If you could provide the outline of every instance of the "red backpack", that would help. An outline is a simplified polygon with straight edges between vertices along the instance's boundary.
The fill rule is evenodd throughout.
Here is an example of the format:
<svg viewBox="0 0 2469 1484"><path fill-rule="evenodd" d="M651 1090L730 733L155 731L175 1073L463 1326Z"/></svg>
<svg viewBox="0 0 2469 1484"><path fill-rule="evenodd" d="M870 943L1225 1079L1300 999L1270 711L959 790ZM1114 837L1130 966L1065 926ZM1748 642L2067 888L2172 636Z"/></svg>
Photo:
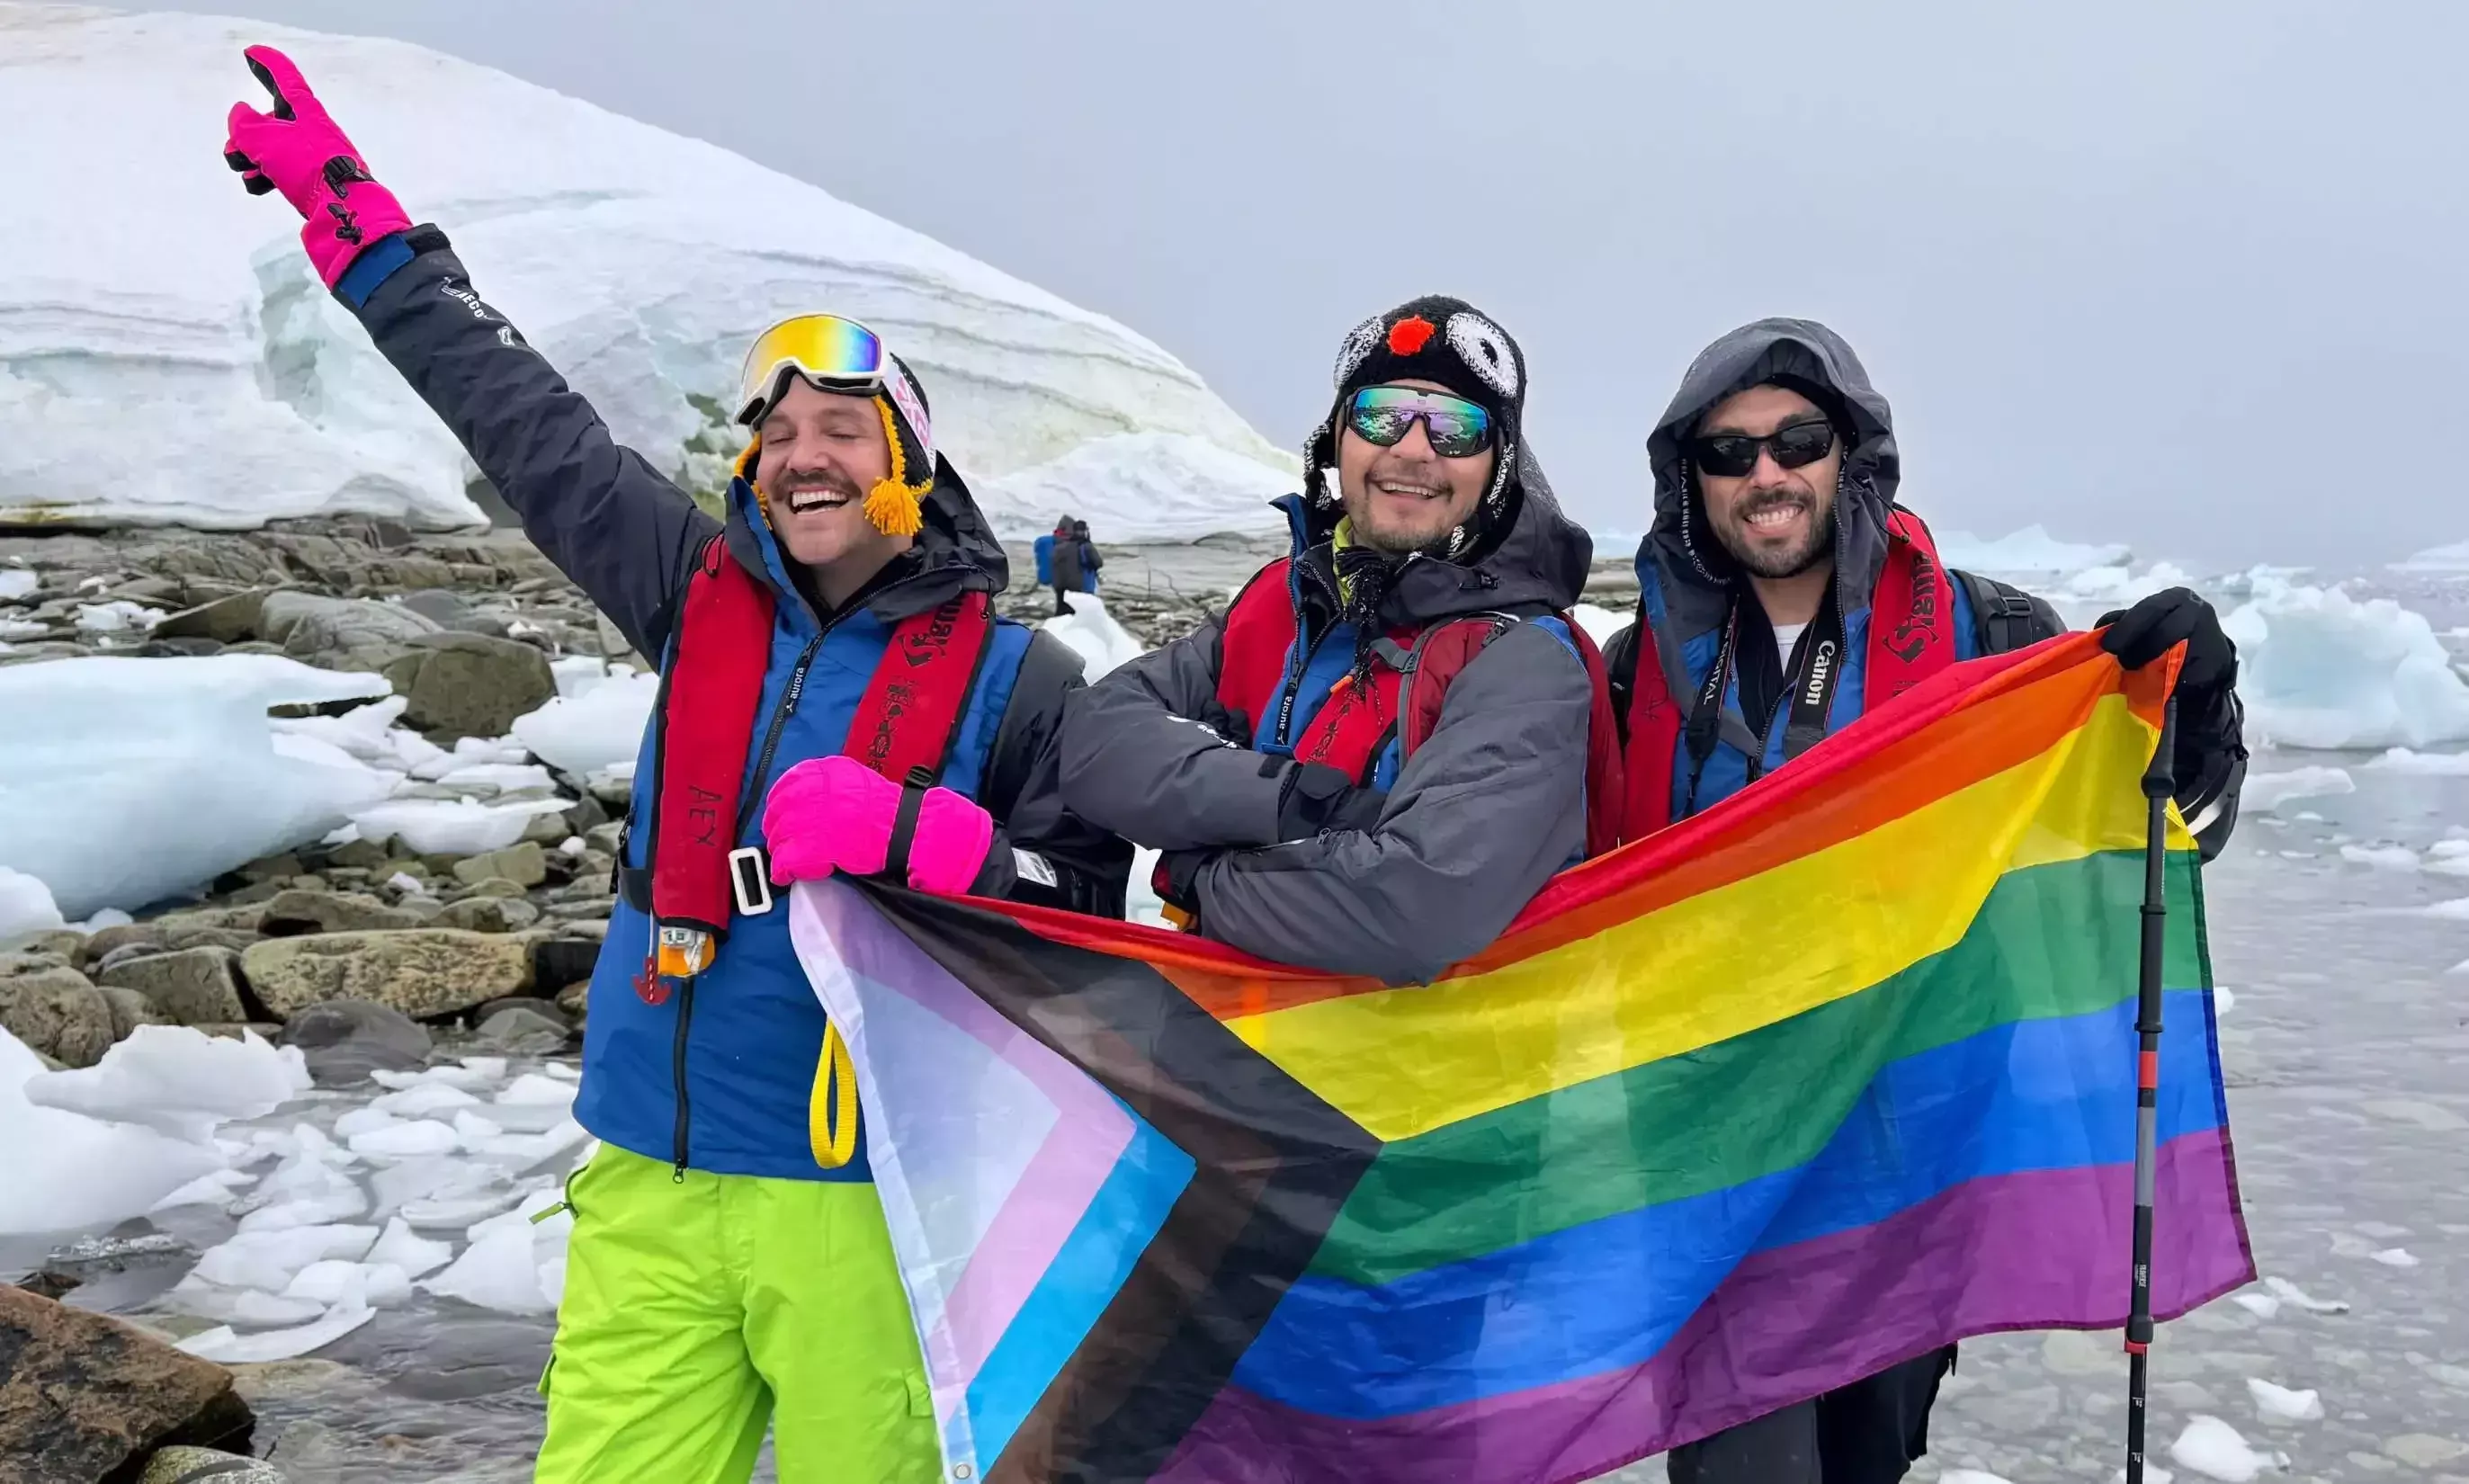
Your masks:
<svg viewBox="0 0 2469 1484"><path fill-rule="evenodd" d="M1362 783L1394 735L1403 761L1436 730L1450 684L1484 648L1521 619L1502 614L1477 614L1415 630L1394 630L1374 646L1371 686L1357 687L1351 675L1342 678L1308 724L1291 741L1298 760L1333 766ZM1256 738L1282 728L1299 699L1285 680L1301 634L1290 584L1291 559L1281 559L1261 569L1238 595L1225 621L1217 690L1219 705L1241 719ZM1590 693L1586 777L1586 852L1591 858L1617 845L1624 797L1619 742L1603 656L1587 633L1565 614L1558 615L1587 672Z"/></svg>

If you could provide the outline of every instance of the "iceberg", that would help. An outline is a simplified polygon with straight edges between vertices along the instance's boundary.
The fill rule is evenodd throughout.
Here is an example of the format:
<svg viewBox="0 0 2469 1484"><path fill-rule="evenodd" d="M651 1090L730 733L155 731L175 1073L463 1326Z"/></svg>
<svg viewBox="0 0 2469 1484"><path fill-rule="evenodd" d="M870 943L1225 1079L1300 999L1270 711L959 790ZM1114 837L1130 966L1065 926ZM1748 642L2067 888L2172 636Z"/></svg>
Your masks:
<svg viewBox="0 0 2469 1484"><path fill-rule="evenodd" d="M238 61L242 46L263 40L290 52L413 216L446 227L480 289L607 417L622 440L671 473L688 469L687 444L727 435L694 399L727 400L747 343L773 319L827 309L867 320L911 361L931 392L942 447L979 487L1036 469L1019 501L996 499L1010 535L1027 536L1050 523L1054 481L1086 475L1068 504L1118 542L1265 527L1255 491L1297 475L1298 461L1264 440L1175 357L1125 327L778 172L481 66L394 40L335 36L237 19L0 2L0 128L18 138L76 136L80 150L27 151L0 246L0 523L106 522L249 527L279 517L355 511L442 528L481 522L463 452L312 276L285 206L246 196L214 153L231 103L265 99ZM178 225L176 252L153 233L96 230L101 190ZM144 440L125 437L133 407L163 406ZM1152 509L1150 499L1179 472L1206 475Z"/></svg>
<svg viewBox="0 0 2469 1484"><path fill-rule="evenodd" d="M2223 625L2240 651L2239 691L2247 706L2249 741L2286 747L2326 749L2416 749L2469 737L2469 685L2456 670L2426 617L2387 598L2358 600L2343 591L2293 583L2279 573L2258 570L2248 577L2250 598L2225 615Z"/></svg>
<svg viewBox="0 0 2469 1484"><path fill-rule="evenodd" d="M553 698L539 708L515 719L511 725L512 738L550 766L579 778L635 759L644 740L646 728L660 688L658 675L640 672L606 679L573 695Z"/></svg>
<svg viewBox="0 0 2469 1484"><path fill-rule="evenodd" d="M2035 524L1997 539L1986 540L1962 532L1946 532L1935 541L1942 560L1947 566L2012 580L2028 587L2031 580L2046 582L2104 568L2125 568L2130 559L2129 548L2121 545L2083 545L2062 541L2050 536L2042 525Z"/></svg>
<svg viewBox="0 0 2469 1484"><path fill-rule="evenodd" d="M41 719L41 725L0 728L0 815L11 823L0 834L0 865L43 882L62 915L78 920L106 908L132 910L191 891L253 859L315 841L391 791L399 776L368 767L314 736L272 733L266 713L270 706L386 696L390 687L381 676L329 672L272 655L167 659L79 658L0 669L0 716Z"/></svg>
<svg viewBox="0 0 2469 1484"><path fill-rule="evenodd" d="M2435 574L2469 574L2469 540L2421 551L2391 565L2393 569L2407 572Z"/></svg>
<svg viewBox="0 0 2469 1484"><path fill-rule="evenodd" d="M146 1127L102 1120L33 1102L26 1094L29 1082L50 1076L39 1057L5 1029L0 1029L0 1147L10 1150L7 1179L0 1181L0 1237L74 1234L101 1230L148 1212L166 1196L226 1166L219 1151Z"/></svg>

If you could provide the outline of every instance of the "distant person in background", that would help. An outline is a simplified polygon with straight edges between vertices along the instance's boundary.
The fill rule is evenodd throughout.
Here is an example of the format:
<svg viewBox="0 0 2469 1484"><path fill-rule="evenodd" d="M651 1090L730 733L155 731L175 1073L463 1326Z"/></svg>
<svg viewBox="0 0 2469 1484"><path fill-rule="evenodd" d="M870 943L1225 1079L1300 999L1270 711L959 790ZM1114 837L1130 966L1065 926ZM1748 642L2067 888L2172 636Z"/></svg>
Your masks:
<svg viewBox="0 0 2469 1484"><path fill-rule="evenodd" d="M1060 517L1053 531L1038 538L1033 544L1037 581L1042 586L1051 589L1055 595L1055 613L1058 616L1072 612L1063 596L1067 590L1057 576L1054 564L1058 547L1073 541L1074 519L1068 514Z"/></svg>
<svg viewBox="0 0 2469 1484"><path fill-rule="evenodd" d="M1099 586L1098 573L1103 565L1102 557L1091 537L1089 523L1084 520L1073 521L1072 534L1081 571L1081 585L1079 591L1094 594L1097 592Z"/></svg>
<svg viewBox="0 0 2469 1484"><path fill-rule="evenodd" d="M620 895L590 984L577 1118L602 1144L567 1185L574 1222L551 1369L540 1480L731 1484L748 1479L770 1429L782 1478L929 1484L941 1474L934 1408L867 1157L851 1061L812 989L770 885L832 873L889 874L923 892L1002 896L1119 916L1129 850L1063 811L1053 750L1064 696L1080 685L1081 661L1057 638L991 615L1009 570L966 487L935 449L924 388L869 330L826 314L786 320L760 336L745 360L737 419L754 434L716 522L611 432L505 318L478 297L442 230L412 223L281 52L257 46L244 55L275 100L271 114L236 104L224 153L253 194L278 192L308 220L301 236L317 273L479 465L535 542L662 671L661 708L648 729L619 850Z"/></svg>
<svg viewBox="0 0 2469 1484"><path fill-rule="evenodd" d="M1056 534L1052 552L1051 580L1056 598L1057 615L1073 613L1066 594L1090 591L1087 572L1083 561L1085 522L1073 522Z"/></svg>
<svg viewBox="0 0 2469 1484"><path fill-rule="evenodd" d="M1708 809L1947 663L2019 649L2065 631L2050 606L1996 581L1942 568L1925 525L1895 502L1900 468L1888 406L1847 343L1822 324L1769 318L1730 333L1700 353L1647 443L1654 480L1652 524L1636 559L1642 588L1637 621L1606 646L1614 704L1627 738L1625 841ZM1926 1450L1927 1413L1956 1353L1950 1347L1672 1451L1673 1484L1894 1484ZM2149 664L2183 640L2175 766L2176 798L2207 860L2225 846L2246 767L2234 651L2211 607L2190 591L2176 587L2104 618L2106 646L2130 669Z"/></svg>

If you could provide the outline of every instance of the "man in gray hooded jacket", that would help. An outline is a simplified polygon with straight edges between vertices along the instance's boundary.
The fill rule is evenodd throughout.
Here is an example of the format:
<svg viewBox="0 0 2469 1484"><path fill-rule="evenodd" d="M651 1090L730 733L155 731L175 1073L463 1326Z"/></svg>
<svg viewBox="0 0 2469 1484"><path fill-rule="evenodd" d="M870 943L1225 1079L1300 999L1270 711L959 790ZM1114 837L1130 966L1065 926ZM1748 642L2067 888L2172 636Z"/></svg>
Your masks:
<svg viewBox="0 0 2469 1484"><path fill-rule="evenodd" d="M1292 553L1257 575L1224 618L1112 673L1068 705L1061 740L1064 795L1080 817L1163 852L1161 893L1197 932L1264 958L1400 984L1425 983L1491 941L1552 874L1585 851L1588 726L1595 694L1578 638L1558 614L1577 601L1592 558L1590 538L1560 514L1520 434L1526 370L1517 346L1496 324L1461 300L1428 296L1363 322L1341 346L1332 411L1306 446L1306 494L1281 501L1291 524ZM1436 635L1476 635L1445 662L1428 656Z"/></svg>
<svg viewBox="0 0 2469 1484"><path fill-rule="evenodd" d="M1989 579L1939 568L1925 525L1895 502L1900 468L1889 406L1848 344L1822 324L1770 318L1733 331L1700 353L1648 443L1655 481L1653 523L1638 553L1639 620L1606 647L1614 709L1627 734L1625 839L1700 811L1780 767L1937 664L2019 649L2065 630L2050 605ZM1876 1376L1673 1451L1669 1472L1675 1484L1893 1484L1926 1449L1927 1416L1954 1351L1931 1350ZM2154 661L2182 639L2188 648L2178 689L2177 800L2207 861L2227 843L2245 769L2234 652L2211 609L2190 591L2172 588L2103 619L2106 646L2130 669ZM1642 674L1675 707L1639 706ZM1677 709L1678 729L1654 730L1650 714Z"/></svg>

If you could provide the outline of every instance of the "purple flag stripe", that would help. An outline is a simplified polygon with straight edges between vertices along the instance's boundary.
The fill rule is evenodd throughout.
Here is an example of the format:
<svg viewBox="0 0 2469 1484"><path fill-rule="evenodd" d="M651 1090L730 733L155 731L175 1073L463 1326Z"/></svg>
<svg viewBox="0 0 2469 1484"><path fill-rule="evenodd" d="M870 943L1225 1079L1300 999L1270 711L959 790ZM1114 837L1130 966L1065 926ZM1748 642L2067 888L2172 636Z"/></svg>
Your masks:
<svg viewBox="0 0 2469 1484"><path fill-rule="evenodd" d="M1156 1478L1165 1484L1405 1484L1445 1478L1570 1484L1728 1427L1958 1339L2009 1330L2120 1328L2128 1299L2133 1166L2114 1164L1993 1176L1970 1182L1880 1222L1748 1257L1662 1351L1637 1367L1371 1423L1298 1411L1229 1386ZM2225 1134L2214 1128L2174 1139L2159 1151L2161 1208L2155 1247L2153 1310L2171 1319L2253 1280ZM1308 1473L1267 1461L1309 1460Z"/></svg>

